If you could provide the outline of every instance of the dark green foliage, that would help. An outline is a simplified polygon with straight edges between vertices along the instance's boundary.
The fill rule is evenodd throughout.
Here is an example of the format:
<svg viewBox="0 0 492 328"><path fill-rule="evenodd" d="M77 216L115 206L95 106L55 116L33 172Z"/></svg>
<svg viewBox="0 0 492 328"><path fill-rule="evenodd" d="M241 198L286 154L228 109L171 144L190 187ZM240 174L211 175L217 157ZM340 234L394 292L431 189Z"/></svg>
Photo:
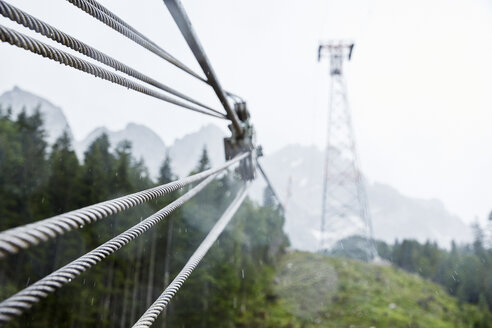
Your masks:
<svg viewBox="0 0 492 328"><path fill-rule="evenodd" d="M46 142L44 140L45 135L42 125L42 117L38 110L31 116L27 116L24 111L20 113L14 123L9 110L5 113L0 109L0 214L5 215L11 219L4 223L10 227L16 225L23 224L39 218L39 208L43 199L41 188L45 182L47 175Z"/></svg>
<svg viewBox="0 0 492 328"><path fill-rule="evenodd" d="M275 206L276 202L275 197L271 189L268 186L264 188L263 195L263 206L267 207L271 207Z"/></svg>
<svg viewBox="0 0 492 328"><path fill-rule="evenodd" d="M176 176L172 173L171 166L171 160L169 155L167 154L165 159L162 164L159 171L158 183L161 184L165 184L175 180Z"/></svg>
<svg viewBox="0 0 492 328"><path fill-rule="evenodd" d="M237 193L242 184L230 173L225 173L215 180L193 199L141 236L45 299L25 315L7 325L11 327L127 327L133 324L180 270ZM16 226L154 186L143 162L132 158L130 142L122 142L112 151L107 136L103 135L90 144L82 164L77 160L67 133L62 135L49 150L45 142L40 113L29 116L24 113L13 119L7 110L0 115L0 230ZM155 327L283 327L297 327L292 315L288 313L274 282L281 276L279 260L289 243L283 231L284 218L271 194L265 192L264 207L247 199L224 232L170 304L166 319L161 314ZM489 327L492 320L487 309L492 303L492 255L480 230L476 230L474 244L467 246L452 246L450 251L439 249L436 244L405 241L390 245L378 242L379 255L406 270L417 273L442 285L462 302L463 318L473 313L467 320L477 327ZM0 300L5 298L103 243L161 209L188 190L191 186L86 226L8 258L0 268ZM378 322L386 322L375 302L385 301L377 283L368 288L358 276L380 270L368 266L351 272L350 267L360 265L333 260L335 269L351 279L340 285L335 303L341 306L330 309L328 321L350 322L357 314L350 312L344 317L345 300L361 301L361 297L366 297L364 311L372 311L375 317L381 315ZM161 166L157 186L176 179L171 169L171 160L168 156ZM203 171L211 166L205 148L194 171ZM419 300L419 306L433 310L438 302L427 298ZM476 315L465 302L476 303L482 316ZM405 281L409 280L396 272L390 279ZM386 267L383 277L391 273ZM448 316L443 306L438 309Z"/></svg>
<svg viewBox="0 0 492 328"><path fill-rule="evenodd" d="M77 192L81 187L79 184L81 171L79 163L75 153L72 148L70 137L65 131L62 136L57 140L53 146L49 159L49 169L47 186L50 186L45 193L46 201L45 209L48 215L51 213L62 213L77 208L81 202L81 195Z"/></svg>
<svg viewBox="0 0 492 328"><path fill-rule="evenodd" d="M410 274L402 270L383 263L376 264L350 259L324 256L319 254L300 252L292 252L283 257L277 268L277 282L275 290L279 298L277 303L283 305L270 311L266 319L268 324L262 327L316 328L320 327L339 328L387 327L396 328L428 327L457 328L490 327L490 313L483 307L461 303L455 298L446 293L445 288L415 274Z"/></svg>
<svg viewBox="0 0 492 328"><path fill-rule="evenodd" d="M161 293L172 278L176 275L239 190L241 183L227 172L215 180L192 200L141 236L45 299L26 314L10 323L7 327L127 327L132 325ZM63 134L50 149L46 146L40 113L29 116L22 112L17 119L6 112L0 115L0 230L20 225L154 186L143 162L132 158L130 142L122 142L112 151L107 135L100 136L87 148L83 163L79 163L67 134ZM267 307L273 279L275 262L283 252L288 243L282 229L284 220L280 212L274 207L261 207L247 199L225 231L172 302L166 320L168 327L209 327L256 326L255 322ZM0 299L4 299L21 289L98 246L164 207L192 186L91 224L8 258L0 268ZM162 165L157 186L176 179L171 169L171 160L168 156ZM194 172L211 168L205 147ZM155 327L164 325L162 315Z"/></svg>
<svg viewBox="0 0 492 328"><path fill-rule="evenodd" d="M207 149L204 145L201 156L194 172L200 172L210 169L210 162Z"/></svg>
<svg viewBox="0 0 492 328"><path fill-rule="evenodd" d="M112 188L114 179L113 179L118 173L115 169L115 157L110 152L110 143L107 135L103 134L92 143L84 155L84 161L81 187L84 189L84 200L87 205L102 201L110 198L114 193Z"/></svg>
<svg viewBox="0 0 492 328"><path fill-rule="evenodd" d="M437 244L428 242L422 244L414 240L406 240L398 242L391 246L383 242L377 242L379 255L383 258L391 262L396 266L420 275L444 286L451 295L457 296L460 301L469 303L478 304L483 308L492 309L492 249L488 249L483 246L483 233L478 225L474 225L475 239L472 245L457 246L453 241L450 251L439 248ZM490 327L485 324L479 327ZM492 317L488 318L492 321Z"/></svg>

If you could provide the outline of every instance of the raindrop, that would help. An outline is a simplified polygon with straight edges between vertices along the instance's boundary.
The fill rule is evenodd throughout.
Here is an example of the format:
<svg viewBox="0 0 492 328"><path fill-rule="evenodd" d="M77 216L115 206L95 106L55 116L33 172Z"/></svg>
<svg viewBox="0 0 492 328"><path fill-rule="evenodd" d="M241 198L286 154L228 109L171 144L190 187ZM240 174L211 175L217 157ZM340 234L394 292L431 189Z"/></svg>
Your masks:
<svg viewBox="0 0 492 328"><path fill-rule="evenodd" d="M241 270L242 278L243 280L244 278L244 269Z"/></svg>

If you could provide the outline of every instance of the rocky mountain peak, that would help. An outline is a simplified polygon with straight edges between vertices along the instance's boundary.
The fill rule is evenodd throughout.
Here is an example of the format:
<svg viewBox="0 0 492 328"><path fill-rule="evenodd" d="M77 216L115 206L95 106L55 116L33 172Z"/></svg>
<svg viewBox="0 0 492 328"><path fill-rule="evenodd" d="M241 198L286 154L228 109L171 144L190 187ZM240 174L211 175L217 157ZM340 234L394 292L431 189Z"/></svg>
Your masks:
<svg viewBox="0 0 492 328"><path fill-rule="evenodd" d="M39 110L42 115L45 122L45 126L50 127L46 129L47 139L48 143L52 144L65 130L73 140L73 134L66 118L61 108L57 106L45 99L32 93L15 86L12 90L3 93L0 97L0 105L3 110L10 108L12 111L12 115L16 116L24 109L28 115L34 114L35 110Z"/></svg>

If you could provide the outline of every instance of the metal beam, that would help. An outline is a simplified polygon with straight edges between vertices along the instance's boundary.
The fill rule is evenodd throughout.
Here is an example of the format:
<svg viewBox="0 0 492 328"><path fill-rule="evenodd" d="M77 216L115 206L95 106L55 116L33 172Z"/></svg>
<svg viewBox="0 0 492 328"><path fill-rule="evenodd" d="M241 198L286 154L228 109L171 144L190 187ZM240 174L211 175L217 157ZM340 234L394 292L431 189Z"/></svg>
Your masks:
<svg viewBox="0 0 492 328"><path fill-rule="evenodd" d="M241 124L236 114L231 107L226 97L226 93L220 84L214 71L196 34L180 0L164 0L164 2L185 39L206 76L209 84L211 85L227 113L227 117L232 121L233 127L238 135L242 135L243 129Z"/></svg>

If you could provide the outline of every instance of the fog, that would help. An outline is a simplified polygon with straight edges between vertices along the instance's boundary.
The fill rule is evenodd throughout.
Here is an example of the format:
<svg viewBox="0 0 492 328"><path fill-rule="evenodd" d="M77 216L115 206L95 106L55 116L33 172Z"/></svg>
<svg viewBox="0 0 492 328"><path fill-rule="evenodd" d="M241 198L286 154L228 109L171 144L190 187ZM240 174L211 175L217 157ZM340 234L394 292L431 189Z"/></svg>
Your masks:
<svg viewBox="0 0 492 328"><path fill-rule="evenodd" d="M328 84L327 63L317 63L316 51L319 41L334 38L353 39L356 44L353 59L347 66L348 87L362 167L369 179L389 184L410 196L441 199L449 210L470 223L477 216L483 221L492 207L490 193L492 154L488 150L492 137L491 121L492 49L492 4L486 0L454 1L445 0L404 2L386 0L376 1L205 1L182 1L224 87L247 99L259 137L267 155L290 143L325 145ZM158 133L167 144L209 122L217 123L225 130L227 124L173 106L76 71L2 43L0 55L2 59L0 90L4 91L16 85L45 97L63 108L76 138L81 139L97 126L120 129L130 122L145 124ZM211 90L102 24L65 1L16 1L11 3L133 67L178 89L220 108ZM199 71L198 67L162 1L138 2L107 0L102 3L185 63ZM2 24L52 44L44 38L2 18Z"/></svg>

